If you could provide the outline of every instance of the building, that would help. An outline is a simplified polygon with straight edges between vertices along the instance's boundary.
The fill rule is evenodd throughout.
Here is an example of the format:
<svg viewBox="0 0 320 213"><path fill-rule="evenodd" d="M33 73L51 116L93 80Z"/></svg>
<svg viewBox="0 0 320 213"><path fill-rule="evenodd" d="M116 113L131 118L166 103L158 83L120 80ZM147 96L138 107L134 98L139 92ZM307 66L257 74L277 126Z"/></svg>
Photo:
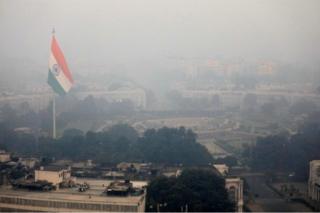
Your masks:
<svg viewBox="0 0 320 213"><path fill-rule="evenodd" d="M229 167L225 164L214 164L214 166L213 164L214 168L218 170L218 172L224 176L225 176L227 175L229 171Z"/></svg>
<svg viewBox="0 0 320 213"><path fill-rule="evenodd" d="M115 180L116 179L122 179L122 181L125 177L125 174L123 172L115 171L109 171L105 172L102 176L103 178Z"/></svg>
<svg viewBox="0 0 320 213"><path fill-rule="evenodd" d="M71 177L71 169L70 167L52 166L47 166L45 167L41 166L40 168L35 170L35 182L40 181L46 181L53 184L56 188L59 188L59 185L64 182L70 179Z"/></svg>
<svg viewBox="0 0 320 213"><path fill-rule="evenodd" d="M20 164L30 169L34 168L39 162L39 160L35 158L23 158L19 160Z"/></svg>
<svg viewBox="0 0 320 213"><path fill-rule="evenodd" d="M31 109L32 109L37 112L48 107L49 104L52 99L52 94L44 91L40 92L42 93L27 94L21 95L16 95L12 94L7 96L0 96L0 105L6 104L10 104L11 106L15 108L22 104L23 103L28 103Z"/></svg>
<svg viewBox="0 0 320 213"><path fill-rule="evenodd" d="M308 185L308 197L312 200L318 203L320 203L320 160L314 160L310 162L309 178Z"/></svg>
<svg viewBox="0 0 320 213"><path fill-rule="evenodd" d="M10 154L5 152L4 150L0 150L0 163L2 163L9 162L11 159Z"/></svg>
<svg viewBox="0 0 320 213"><path fill-rule="evenodd" d="M93 163L92 160L86 160L88 161L78 162L72 162L71 164L72 170L87 169L91 169L95 167L97 165Z"/></svg>
<svg viewBox="0 0 320 213"><path fill-rule="evenodd" d="M107 187L105 193L106 191L107 195L125 196L127 196L129 194L133 187L133 184L128 180L124 180L126 181L119 181L111 182Z"/></svg>
<svg viewBox="0 0 320 213"><path fill-rule="evenodd" d="M236 212L243 212L243 181L241 178L237 177L227 177L225 180L225 188L227 189L229 196L229 197L236 205Z"/></svg>
<svg viewBox="0 0 320 213"><path fill-rule="evenodd" d="M145 90L144 90L140 88L121 88L116 90L112 91L101 90L95 91L77 92L76 95L79 99L83 99L86 97L91 95L96 98L101 98L111 102L122 102L126 100L130 100L134 105L136 107L140 109L145 109L146 107L147 99Z"/></svg>
<svg viewBox="0 0 320 213"><path fill-rule="evenodd" d="M122 162L118 164L116 165L118 166L116 166L118 170L125 172L130 171L134 171L132 170L139 172L147 171L150 170L151 164L149 163L134 163L126 162Z"/></svg>
<svg viewBox="0 0 320 213"><path fill-rule="evenodd" d="M92 211L115 212L145 212L145 198L146 194L144 189L138 194L132 194L129 196L109 196L105 193L106 187L110 185L111 182L106 180L88 179L77 179L76 183L79 185L85 183L89 185L89 189L81 192L75 188L60 188L59 190L47 192L39 191L28 191L15 189L4 187L0 188L0 211L27 211L66 212ZM137 187L145 186L147 182L132 182L134 188Z"/></svg>
<svg viewBox="0 0 320 213"><path fill-rule="evenodd" d="M213 164L214 168L225 178L225 187L227 190L229 197L230 200L235 203L236 206L235 207L236 212L243 212L243 206L244 202L243 197L243 181L242 179L238 177L234 177L228 176L229 168L227 165L223 164Z"/></svg>

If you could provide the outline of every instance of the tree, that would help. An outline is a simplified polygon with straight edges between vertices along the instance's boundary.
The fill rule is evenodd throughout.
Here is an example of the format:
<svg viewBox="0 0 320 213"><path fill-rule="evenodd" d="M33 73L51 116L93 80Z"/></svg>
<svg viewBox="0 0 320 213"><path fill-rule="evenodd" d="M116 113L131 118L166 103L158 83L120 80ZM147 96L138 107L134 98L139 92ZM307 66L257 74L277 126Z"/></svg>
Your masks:
<svg viewBox="0 0 320 213"><path fill-rule="evenodd" d="M154 211L158 210L162 211L177 212L188 209L191 212L215 212L234 211L234 204L229 200L227 192L225 188L225 182L223 178L218 175L212 169L188 169L183 171L179 177L175 178L160 177L152 180L147 189L147 200L146 211Z"/></svg>
<svg viewBox="0 0 320 213"><path fill-rule="evenodd" d="M117 124L113 126L108 131L111 137L118 139L121 137L123 137L129 140L130 141L136 141L138 138L138 134L136 130L132 127L127 124Z"/></svg>
<svg viewBox="0 0 320 213"><path fill-rule="evenodd" d="M205 165L212 162L212 158L205 147L196 142L196 135L191 130L187 130L183 127L179 128L164 128L157 130L147 130L142 138L139 136L135 129L125 124L115 125L105 132L88 132L84 135L81 130L71 129L65 131L63 137L53 140L48 137L40 137L39 140L31 134L18 134L13 131L8 130L5 125L0 124L0 147L6 147L9 151L13 151L25 155L33 156L37 155L51 157L58 159L84 160L91 159L99 163L118 163L123 161L138 162L150 162L166 164Z"/></svg>
<svg viewBox="0 0 320 213"><path fill-rule="evenodd" d="M137 148L141 151L143 159L150 162L159 163L175 164L192 165L208 165L208 163L212 163L212 156L205 147L200 144L196 142L196 134L191 130L187 130L183 127L177 128L169 128L165 127L158 130L151 129L146 131L143 137L138 140L137 144Z"/></svg>
<svg viewBox="0 0 320 213"><path fill-rule="evenodd" d="M250 165L256 170L267 172L280 172L295 173L295 180L307 180L308 176L308 170L309 162L312 160L320 159L320 144L319 140L320 136L320 122L308 122L301 128L300 128L298 133L290 136L283 135L279 134L258 139L255 146L247 148L244 153L244 156L248 157L251 155Z"/></svg>

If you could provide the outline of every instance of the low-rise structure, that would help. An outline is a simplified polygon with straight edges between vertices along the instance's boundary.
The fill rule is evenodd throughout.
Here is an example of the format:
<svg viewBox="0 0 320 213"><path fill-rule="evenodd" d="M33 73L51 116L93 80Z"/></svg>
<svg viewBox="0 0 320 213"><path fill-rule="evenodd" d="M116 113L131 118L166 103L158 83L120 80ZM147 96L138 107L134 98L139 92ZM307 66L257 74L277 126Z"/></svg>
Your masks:
<svg viewBox="0 0 320 213"><path fill-rule="evenodd" d="M243 181L241 178L237 177L227 177L225 180L225 186L228 192L230 200L234 202L236 206L235 210L237 211L235 212L243 212Z"/></svg>
<svg viewBox="0 0 320 213"><path fill-rule="evenodd" d="M78 162L74 162L71 164L72 170L77 169L75 170L80 169L91 169L97 165L93 163L92 160L88 160L86 161Z"/></svg>
<svg viewBox="0 0 320 213"><path fill-rule="evenodd" d="M34 168L39 162L39 160L35 158L23 158L19 160L20 164L30 169Z"/></svg>
<svg viewBox="0 0 320 213"><path fill-rule="evenodd" d="M130 188L134 189L130 195L116 196L112 194L107 195L106 190L110 185L112 190L116 188L112 181L97 179L84 179L78 178L75 182L74 186L70 187L62 187L57 190L46 191L36 190L24 190L17 188L13 188L9 186L2 186L0 189L0 211L25 211L34 212L38 211L53 212L78 212L82 211L121 212L145 212L145 205L146 193L144 189L148 182L130 182ZM88 186L84 191L79 189L84 185ZM47 167L40 171L50 172Z"/></svg>
<svg viewBox="0 0 320 213"><path fill-rule="evenodd" d="M229 171L229 167L225 164L214 164L213 167L214 165L214 169L215 167L218 171L220 173L224 176L225 176L227 175Z"/></svg>
<svg viewBox="0 0 320 213"><path fill-rule="evenodd" d="M47 166L45 167L41 166L40 168L35 170L35 182L40 181L46 181L53 184L56 188L59 188L59 185L64 182L71 178L71 171L70 167L51 166Z"/></svg>
<svg viewBox="0 0 320 213"><path fill-rule="evenodd" d="M308 195L310 199L319 203L320 203L320 160L314 160L310 162L309 178L308 185Z"/></svg>
<svg viewBox="0 0 320 213"><path fill-rule="evenodd" d="M125 196L127 196L133 187L133 184L128 180L124 181L119 181L111 182L107 187L105 193L106 191L107 195Z"/></svg>
<svg viewBox="0 0 320 213"><path fill-rule="evenodd" d="M125 174L123 172L115 171L108 171L104 173L102 177L108 179L113 179L111 180L118 179L123 179L125 178Z"/></svg>
<svg viewBox="0 0 320 213"><path fill-rule="evenodd" d="M126 162L122 162L117 165L117 169L121 171L130 171L134 170L138 172L143 171L149 170L151 165L150 163L136 163Z"/></svg>
<svg viewBox="0 0 320 213"><path fill-rule="evenodd" d="M4 150L0 150L0 163L2 163L9 162L11 159L10 153L5 152Z"/></svg>
<svg viewBox="0 0 320 213"><path fill-rule="evenodd" d="M236 212L243 212L244 199L243 198L243 180L239 177L228 176L229 167L227 165L223 164L213 164L214 168L225 178L225 187L227 190L229 197L230 200L235 203L235 208Z"/></svg>

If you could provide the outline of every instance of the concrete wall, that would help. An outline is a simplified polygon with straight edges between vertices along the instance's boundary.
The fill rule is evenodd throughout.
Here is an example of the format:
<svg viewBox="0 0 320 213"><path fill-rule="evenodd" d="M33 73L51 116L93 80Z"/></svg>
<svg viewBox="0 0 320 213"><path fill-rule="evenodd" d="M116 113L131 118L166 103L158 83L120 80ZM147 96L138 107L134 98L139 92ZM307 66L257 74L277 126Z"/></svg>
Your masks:
<svg viewBox="0 0 320 213"><path fill-rule="evenodd" d="M63 171L51 171L35 170L35 181L40 181L38 180L47 181L53 183L55 185L57 185L63 181Z"/></svg>
<svg viewBox="0 0 320 213"><path fill-rule="evenodd" d="M115 203L105 203L87 202L65 201L38 199L33 199L25 197L11 196L0 195L0 209L7 209L19 211L46 211L55 212L62 211L66 212L93 211L116 212L137 212L139 211L144 212L144 207L142 202L141 205L129 205L123 204L123 205Z"/></svg>

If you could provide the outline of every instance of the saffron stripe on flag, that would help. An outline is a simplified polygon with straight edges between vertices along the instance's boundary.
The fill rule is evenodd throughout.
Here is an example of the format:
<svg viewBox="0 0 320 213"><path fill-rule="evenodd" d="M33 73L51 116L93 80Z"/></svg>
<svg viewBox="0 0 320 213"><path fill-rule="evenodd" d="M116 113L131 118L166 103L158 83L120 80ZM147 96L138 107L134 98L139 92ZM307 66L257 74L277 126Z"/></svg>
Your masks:
<svg viewBox="0 0 320 213"><path fill-rule="evenodd" d="M51 49L52 53L54 56L59 65L63 71L65 75L69 80L72 84L73 83L73 79L63 54L54 36L53 35L52 40Z"/></svg>

